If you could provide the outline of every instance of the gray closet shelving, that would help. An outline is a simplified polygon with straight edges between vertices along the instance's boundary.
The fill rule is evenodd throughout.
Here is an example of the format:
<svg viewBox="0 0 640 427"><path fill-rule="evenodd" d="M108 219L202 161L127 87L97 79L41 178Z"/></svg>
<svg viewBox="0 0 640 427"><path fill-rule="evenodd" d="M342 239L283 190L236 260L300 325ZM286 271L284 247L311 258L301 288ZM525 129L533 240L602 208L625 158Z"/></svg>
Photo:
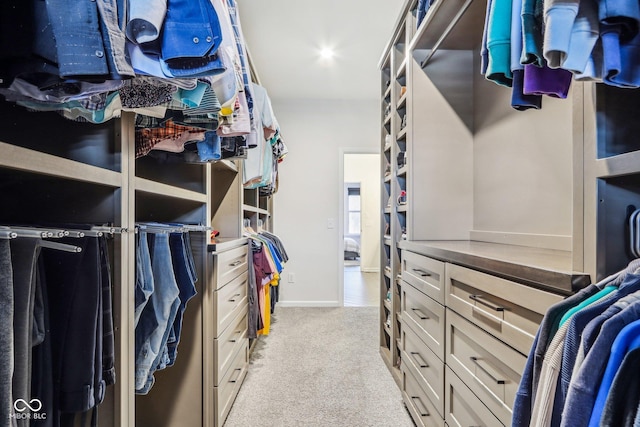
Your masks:
<svg viewBox="0 0 640 427"><path fill-rule="evenodd" d="M214 327L211 323L216 309L214 294L215 256L247 243L242 237L243 218L250 218L254 227L260 217L265 229L271 228L271 198L258 197L257 190L242 190L242 163L227 160L205 165L185 164L162 166L153 158L134 159L134 114L126 113L119 119L100 125L71 122L54 113L33 113L13 104L0 101L3 125L0 131L0 185L7 202L0 212L0 223L40 224L44 223L74 223L109 224L125 230L109 240L113 272L114 317L117 384L107 389L107 395L99 410L99 426L213 426L222 421L214 406L214 371L218 362L213 353ZM176 365L155 374L156 382L148 396L134 394L134 346L135 224L142 221L173 222L200 224L220 230L220 238L212 247L208 232L191 232L191 238L198 276L197 295L187 305Z"/></svg>
<svg viewBox="0 0 640 427"><path fill-rule="evenodd" d="M420 395L420 383L428 398L430 387L414 380L419 375L407 366L404 328L412 329L409 337L419 336L447 369L441 372L454 391L460 391L462 383L481 396L465 378L453 354L440 354L441 347L456 335L449 319L453 319L456 327L468 321L494 338L524 358L523 344L500 335L461 312L455 296L459 271L464 271L473 288L476 272L489 287L503 279L545 292L549 299L568 295L586 284L622 269L630 260L626 224L630 212L640 206L640 145L635 137L639 131L636 119L640 98L636 90L614 88L600 84L573 81L567 100L544 97L541 110L516 111L510 106L511 91L486 80L480 73L480 50L487 1L481 0L435 0L420 26L416 29L416 0L406 0L380 62L381 84L382 219L381 260L386 268L381 278L380 352L401 389L409 388ZM415 418L432 425L452 424L448 407L436 395L428 405L408 403ZM435 347L415 326L432 315L409 316L413 309L405 300L405 293L411 304L428 304L418 313L424 313L434 306L432 316L439 322L444 342ZM502 408L493 412L504 424L512 402L492 403L480 400L485 407ZM426 407L439 408L440 417L425 417ZM540 320L545 307L539 306L530 318ZM406 205L396 203L403 189L406 193ZM498 292L494 298L507 298Z"/></svg>

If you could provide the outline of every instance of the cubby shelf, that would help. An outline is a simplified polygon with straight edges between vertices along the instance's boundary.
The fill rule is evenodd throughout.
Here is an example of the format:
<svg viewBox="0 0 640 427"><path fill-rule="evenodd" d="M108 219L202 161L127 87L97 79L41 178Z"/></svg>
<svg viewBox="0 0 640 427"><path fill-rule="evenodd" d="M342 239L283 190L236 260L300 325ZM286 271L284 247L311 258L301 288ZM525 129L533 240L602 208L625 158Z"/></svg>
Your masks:
<svg viewBox="0 0 640 427"><path fill-rule="evenodd" d="M122 185L122 174L111 170L97 167L76 161L9 144L0 141L0 152L2 152L2 156L0 156L0 167L25 171L45 175L77 181L92 183L114 187L118 187Z"/></svg>

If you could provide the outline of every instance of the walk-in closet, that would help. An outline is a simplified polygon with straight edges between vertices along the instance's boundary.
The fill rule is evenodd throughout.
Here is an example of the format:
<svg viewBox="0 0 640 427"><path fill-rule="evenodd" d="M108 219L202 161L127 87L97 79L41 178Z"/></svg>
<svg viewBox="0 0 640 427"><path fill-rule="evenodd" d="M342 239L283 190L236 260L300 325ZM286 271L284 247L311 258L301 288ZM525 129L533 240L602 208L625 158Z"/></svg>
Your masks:
<svg viewBox="0 0 640 427"><path fill-rule="evenodd" d="M370 0L310 2L291 0L41 0L3 0L0 9L0 256L0 427L229 427L264 426L579 427L640 425L640 389L636 380L640 355L640 146L638 142L640 11L637 3L620 0L570 2L525 0Z"/></svg>

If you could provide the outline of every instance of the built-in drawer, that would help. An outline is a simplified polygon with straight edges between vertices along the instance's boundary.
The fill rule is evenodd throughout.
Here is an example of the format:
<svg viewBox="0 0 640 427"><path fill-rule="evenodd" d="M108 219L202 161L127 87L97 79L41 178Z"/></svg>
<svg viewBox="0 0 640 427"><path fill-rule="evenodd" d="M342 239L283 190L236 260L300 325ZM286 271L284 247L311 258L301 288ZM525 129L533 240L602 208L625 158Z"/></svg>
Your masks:
<svg viewBox="0 0 640 427"><path fill-rule="evenodd" d="M247 316L248 306L245 305L240 313L231 325L224 331L220 337L214 339L214 383L217 387L233 361L233 357L237 352L240 347L242 347L247 339Z"/></svg>
<svg viewBox="0 0 640 427"><path fill-rule="evenodd" d="M411 285L405 282L402 287L401 309L404 322L411 325L420 337L439 358L443 361L445 352L444 337L445 324L444 320L445 314L445 308L439 303L417 290Z"/></svg>
<svg viewBox="0 0 640 427"><path fill-rule="evenodd" d="M214 388L214 400L215 426L222 426L228 415L237 394L246 376L249 357L248 342L247 340L243 346L234 357L231 365L229 369L223 377L220 385Z"/></svg>
<svg viewBox="0 0 640 427"><path fill-rule="evenodd" d="M248 247L245 243L245 245L229 250L221 252L217 252L213 254L213 289L219 289L228 283L228 282L237 277L248 269L248 261L247 259Z"/></svg>
<svg viewBox="0 0 640 427"><path fill-rule="evenodd" d="M482 402L456 375L447 365L445 376L446 385L445 392L445 420L450 427L498 427L503 425Z"/></svg>
<svg viewBox="0 0 640 427"><path fill-rule="evenodd" d="M415 288L429 296L438 302L444 305L444 263L406 250L402 250L402 279L415 287Z"/></svg>
<svg viewBox="0 0 640 427"><path fill-rule="evenodd" d="M561 296L463 267L451 264L446 264L446 306L479 326L524 354L528 353L540 323L548 308L553 304L564 299Z"/></svg>
<svg viewBox="0 0 640 427"><path fill-rule="evenodd" d="M520 380L526 361L526 357L452 311L448 310L446 318L447 330L446 342L447 352L446 363L480 399L503 424L509 425L511 421L513 404Z"/></svg>
<svg viewBox="0 0 640 427"><path fill-rule="evenodd" d="M444 420L438 413L434 405L429 399L420 385L410 367L405 369L404 364L401 371L402 379L402 395L408 410L417 426L428 427L442 427L444 424Z"/></svg>
<svg viewBox="0 0 640 427"><path fill-rule="evenodd" d="M440 416L444 418L444 398L443 394L444 386L444 362L434 354L410 327L403 323L402 332L402 367L411 369L414 376L422 388L426 395L434 405Z"/></svg>
<svg viewBox="0 0 640 427"><path fill-rule="evenodd" d="M246 309L248 303L247 294L248 283L247 282L248 274L246 271L223 287L213 292L214 302L214 337L219 337L230 325L243 309Z"/></svg>

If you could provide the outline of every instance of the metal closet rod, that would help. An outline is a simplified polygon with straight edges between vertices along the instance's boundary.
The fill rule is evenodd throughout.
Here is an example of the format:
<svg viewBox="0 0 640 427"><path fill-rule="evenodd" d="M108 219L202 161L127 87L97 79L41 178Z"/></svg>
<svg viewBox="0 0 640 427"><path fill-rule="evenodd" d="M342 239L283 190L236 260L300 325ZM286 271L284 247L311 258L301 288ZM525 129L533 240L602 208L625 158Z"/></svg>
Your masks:
<svg viewBox="0 0 640 427"><path fill-rule="evenodd" d="M53 238L72 237L76 238L87 237L100 237L106 234L110 234L123 233L129 231L125 228L105 226L94 226L89 229L84 230L44 227L6 226L0 226L0 239L11 239L19 237L48 239Z"/></svg>
<svg viewBox="0 0 640 427"><path fill-rule="evenodd" d="M214 229L209 226L183 224L185 225L176 226L169 224L164 225L160 224L152 224L138 223L135 228L135 232L138 233L139 229L143 228L145 232L154 233L172 233L195 232L203 232L208 231Z"/></svg>

